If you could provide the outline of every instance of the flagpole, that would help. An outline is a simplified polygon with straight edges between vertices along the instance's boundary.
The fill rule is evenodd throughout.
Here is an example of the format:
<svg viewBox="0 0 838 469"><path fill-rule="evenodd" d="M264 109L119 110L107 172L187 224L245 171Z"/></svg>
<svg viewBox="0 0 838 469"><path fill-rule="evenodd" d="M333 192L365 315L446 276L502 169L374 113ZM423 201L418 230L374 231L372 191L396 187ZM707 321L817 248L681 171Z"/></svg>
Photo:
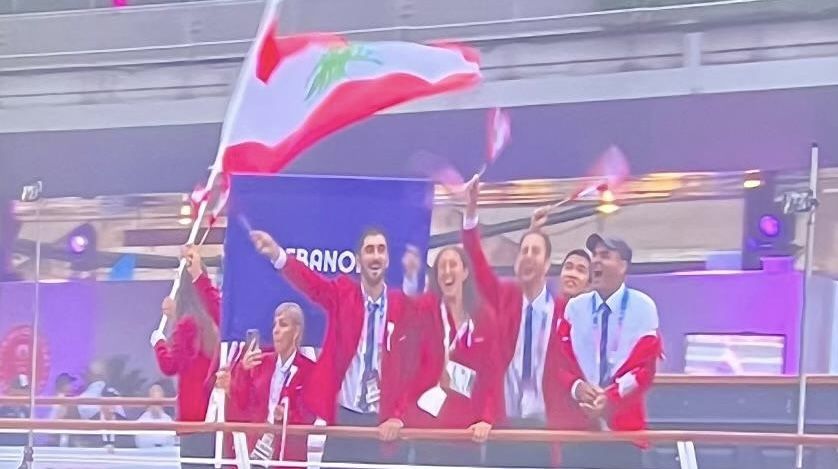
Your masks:
<svg viewBox="0 0 838 469"><path fill-rule="evenodd" d="M819 146L815 143L811 145L810 162L809 190L803 199L807 202L797 210L807 212L804 270L802 288L801 309L798 344L798 369L799 381L797 419L797 434L802 436L805 432L805 424L807 397L807 368L806 344L805 340L807 323L807 308L813 268L818 177L819 165ZM804 445L798 445L796 449L795 468L802 469L804 461Z"/></svg>
<svg viewBox="0 0 838 469"><path fill-rule="evenodd" d="M236 85L227 108L222 125L220 140L215 159L205 187L210 192L222 171L222 159L229 142L232 127L231 123L235 115L239 112L245 88L241 85L245 78L246 74L250 72L250 66L259 47L260 41L265 35L268 28L272 23L271 19L276 17L283 0L267 0L265 6L256 35L244 60L237 79ZM208 198L204 198L199 205L196 217L189 234L187 244L193 244L196 239L208 206ZM174 299L180 287L181 277L186 266L186 259L180 259L177 273L170 292L169 297ZM167 318L164 314L157 329L162 333L166 326Z"/></svg>

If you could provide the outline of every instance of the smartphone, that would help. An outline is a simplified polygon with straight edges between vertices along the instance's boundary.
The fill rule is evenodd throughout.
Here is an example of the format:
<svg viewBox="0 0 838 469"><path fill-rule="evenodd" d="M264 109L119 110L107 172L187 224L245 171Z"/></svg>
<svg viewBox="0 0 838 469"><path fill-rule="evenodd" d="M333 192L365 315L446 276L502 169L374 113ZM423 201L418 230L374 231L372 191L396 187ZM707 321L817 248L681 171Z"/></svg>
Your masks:
<svg viewBox="0 0 838 469"><path fill-rule="evenodd" d="M258 329L248 329L246 335L246 350L250 351L259 348L260 340L260 334Z"/></svg>

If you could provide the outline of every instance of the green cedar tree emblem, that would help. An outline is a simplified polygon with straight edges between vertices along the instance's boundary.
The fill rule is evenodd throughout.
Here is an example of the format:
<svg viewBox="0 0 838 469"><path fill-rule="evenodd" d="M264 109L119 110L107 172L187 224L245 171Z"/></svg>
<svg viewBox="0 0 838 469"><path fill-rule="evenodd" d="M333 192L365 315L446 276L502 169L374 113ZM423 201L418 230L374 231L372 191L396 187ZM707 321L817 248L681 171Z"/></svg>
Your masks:
<svg viewBox="0 0 838 469"><path fill-rule="evenodd" d="M348 75L346 69L351 62L368 62L380 65L383 63L374 57L370 50L361 45L355 44L348 44L334 47L324 54L320 59L309 79L307 87L306 100L319 95L325 91L332 85Z"/></svg>

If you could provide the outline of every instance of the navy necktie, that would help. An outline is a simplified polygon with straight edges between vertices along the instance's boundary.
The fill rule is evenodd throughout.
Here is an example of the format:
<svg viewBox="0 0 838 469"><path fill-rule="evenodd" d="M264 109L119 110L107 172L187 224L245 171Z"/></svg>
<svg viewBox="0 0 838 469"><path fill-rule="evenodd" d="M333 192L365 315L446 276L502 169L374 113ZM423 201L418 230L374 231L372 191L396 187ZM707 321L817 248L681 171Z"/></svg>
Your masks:
<svg viewBox="0 0 838 469"><path fill-rule="evenodd" d="M367 382L374 377L375 373L374 360L374 351L376 346L375 337L375 333L376 313L380 307L378 303L368 302L366 307L367 313L366 342L366 347L364 353L364 370L362 375L360 401L360 408L365 412L370 412L370 406L367 400L367 393L368 389Z"/></svg>
<svg viewBox="0 0 838 469"><path fill-rule="evenodd" d="M380 307L380 304L371 302L367 304L368 319L367 317L366 340L366 347L364 357L364 374L369 375L375 371L373 362L375 346L377 345L375 342L375 333L376 313Z"/></svg>
<svg viewBox="0 0 838 469"><path fill-rule="evenodd" d="M524 344L522 366L522 382L528 384L532 381L532 338L533 308L532 304L528 304L526 311L524 337Z"/></svg>
<svg viewBox="0 0 838 469"><path fill-rule="evenodd" d="M609 366L607 353L608 351L608 336L609 318L612 311L606 303L603 302L601 320L601 334L599 348L599 387L604 388L609 380Z"/></svg>

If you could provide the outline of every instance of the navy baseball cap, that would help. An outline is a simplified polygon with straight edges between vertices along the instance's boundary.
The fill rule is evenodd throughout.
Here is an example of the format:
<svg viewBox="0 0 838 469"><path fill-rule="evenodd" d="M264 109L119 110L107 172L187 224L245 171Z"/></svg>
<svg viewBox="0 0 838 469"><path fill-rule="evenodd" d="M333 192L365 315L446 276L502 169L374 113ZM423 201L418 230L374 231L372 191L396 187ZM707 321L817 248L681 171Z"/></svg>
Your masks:
<svg viewBox="0 0 838 469"><path fill-rule="evenodd" d="M589 251L593 252L597 245L597 244L601 243L608 249L612 251L616 251L622 259L629 263L632 261L632 250L628 244L622 239L615 237L604 237L596 233L593 233L587 239L586 246Z"/></svg>

